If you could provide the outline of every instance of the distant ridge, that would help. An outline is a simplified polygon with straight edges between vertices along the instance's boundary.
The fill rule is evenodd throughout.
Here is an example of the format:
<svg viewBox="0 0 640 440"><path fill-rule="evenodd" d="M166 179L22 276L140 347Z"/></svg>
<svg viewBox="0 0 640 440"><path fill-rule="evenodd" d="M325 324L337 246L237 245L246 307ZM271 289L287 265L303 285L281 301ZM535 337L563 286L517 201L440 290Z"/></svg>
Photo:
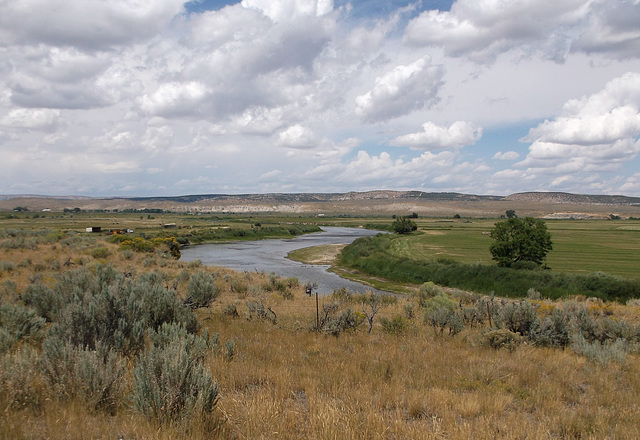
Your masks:
<svg viewBox="0 0 640 440"><path fill-rule="evenodd" d="M76 196L20 195L0 195L0 201L6 201L14 199L37 199L79 201L123 201L139 203L167 202L188 204L192 203L230 201L242 201L262 203L266 202L283 203L339 202L353 200L386 200L419 199L423 201L437 201L441 202L452 201L500 201L575 204L620 205L640 205L640 197L632 197L620 195L589 195L560 192L527 192L517 193L505 196L464 194L452 192L437 192L374 190L376 191L336 193L278 193L256 194L206 194L171 196L133 197L98 197Z"/></svg>
<svg viewBox="0 0 640 440"><path fill-rule="evenodd" d="M377 191L337 193L278 193L256 194L239 194L235 195L223 194L213 194L151 197L133 197L125 199L140 202L151 202L156 201L186 203L209 201L234 200L243 200L257 202L264 202L268 200L276 202L332 202L354 200L382 200L405 199L419 199L445 201L503 200L504 196L482 196L449 192L438 193L415 191L405 191L375 190Z"/></svg>
<svg viewBox="0 0 640 440"><path fill-rule="evenodd" d="M586 195L557 192L524 192L506 196L466 194L453 192L436 192L378 190L374 191L337 193L280 193L258 194L202 194L171 196L139 197L110 197L11 195L0 196L0 212L10 212L19 206L33 212L59 212L79 209L83 211L103 212L142 211L184 213L196 215L209 214L254 214L279 213L287 215L368 215L372 216L414 214L426 217L499 217L509 210L515 210L520 217L527 216L552 219L568 218L577 219L640 218L640 197L631 197L619 195Z"/></svg>
<svg viewBox="0 0 640 440"><path fill-rule="evenodd" d="M631 197L620 195L585 195L560 192L524 192L514 194L504 197L504 200L510 201L527 202L540 202L551 203L574 204L620 205L640 205L640 197Z"/></svg>

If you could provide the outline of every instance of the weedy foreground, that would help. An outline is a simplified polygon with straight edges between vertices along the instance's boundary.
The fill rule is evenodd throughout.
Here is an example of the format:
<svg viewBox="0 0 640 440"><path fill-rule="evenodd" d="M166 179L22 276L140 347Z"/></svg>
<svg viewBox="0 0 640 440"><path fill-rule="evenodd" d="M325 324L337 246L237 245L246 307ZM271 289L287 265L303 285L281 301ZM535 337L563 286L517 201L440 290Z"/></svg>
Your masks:
<svg viewBox="0 0 640 440"><path fill-rule="evenodd" d="M264 273L241 273L174 260L165 244L140 253L90 234L65 234L42 231L5 232L0 241L0 327L0 406L0 438L91 439L258 438L273 439L396 438L419 439L454 438L640 438L640 382L638 353L640 306L636 300L623 305L579 298L551 301L538 299L504 300L458 291L445 292L431 284L416 286L410 294L382 299L341 290L320 298L319 319L316 323L316 302L298 281Z"/></svg>

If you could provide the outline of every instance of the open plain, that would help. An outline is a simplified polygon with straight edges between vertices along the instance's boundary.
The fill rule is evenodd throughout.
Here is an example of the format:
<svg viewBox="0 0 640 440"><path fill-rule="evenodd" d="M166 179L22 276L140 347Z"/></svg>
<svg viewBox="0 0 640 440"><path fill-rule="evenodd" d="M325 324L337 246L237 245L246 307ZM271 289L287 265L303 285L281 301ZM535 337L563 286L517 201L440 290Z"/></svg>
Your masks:
<svg viewBox="0 0 640 440"><path fill-rule="evenodd" d="M0 215L0 363L0 437L15 439L149 439L198 438L331 439L337 438L496 439L639 438L640 301L632 298L624 303L576 295L550 300L532 288L514 300L425 284L395 283L402 294L387 299L338 291L317 300L298 281L256 271L240 273L176 259L176 244L289 236L316 225L390 225L393 215L418 214L416 233L392 238L392 253L418 260L442 259L492 266L487 232L506 210L543 217L559 212L572 212L575 218L546 220L555 245L547 260L552 272L575 274L601 272L631 279L637 277L640 224L637 205L567 204L498 201L428 202L354 201L322 202L301 212L192 212L151 212L147 201L125 208L67 199L63 205L29 203L29 199L3 200L6 211ZM335 263L338 246L300 251L296 258ZM88 233L85 228L99 226L103 232ZM13 212L15 206L28 206L28 212ZM109 229L133 231L109 236ZM151 365L163 366L152 375ZM589 213L590 221L576 216Z"/></svg>

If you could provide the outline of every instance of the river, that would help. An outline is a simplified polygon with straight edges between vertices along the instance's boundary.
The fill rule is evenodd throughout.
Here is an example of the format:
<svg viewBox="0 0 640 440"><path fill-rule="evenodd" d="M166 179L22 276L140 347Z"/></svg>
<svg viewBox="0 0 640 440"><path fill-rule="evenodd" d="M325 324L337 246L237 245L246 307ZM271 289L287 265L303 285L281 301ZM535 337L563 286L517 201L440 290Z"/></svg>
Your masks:
<svg viewBox="0 0 640 440"><path fill-rule="evenodd" d="M190 261L199 260L205 265L225 267L239 271L254 271L272 273L285 277L294 277L299 279L302 284L309 282L318 284L317 290L319 294L328 294L339 288L345 287L352 291L363 293L372 290L378 293L383 293L360 283L344 279L326 270L331 266L325 265L312 265L300 263L286 258L287 254L294 250L308 247L332 244L348 244L360 237L375 235L380 232L359 228L331 227L322 227L323 232L307 234L290 239L275 239L217 244L206 244L189 247L181 250L181 261Z"/></svg>

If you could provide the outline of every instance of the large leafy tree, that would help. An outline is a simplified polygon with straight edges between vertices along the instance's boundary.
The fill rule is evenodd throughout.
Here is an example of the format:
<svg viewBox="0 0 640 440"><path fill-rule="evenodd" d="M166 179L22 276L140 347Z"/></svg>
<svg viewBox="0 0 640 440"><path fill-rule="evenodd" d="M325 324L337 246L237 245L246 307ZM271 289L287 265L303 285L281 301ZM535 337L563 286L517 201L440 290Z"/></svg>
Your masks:
<svg viewBox="0 0 640 440"><path fill-rule="evenodd" d="M541 220L527 217L523 219L519 218L511 218L505 221L496 223L490 234L495 243L491 244L490 249L493 259L497 261L499 266L511 267L513 263L520 262L531 262L541 265L549 252L552 248L551 236L547 229L546 224Z"/></svg>

